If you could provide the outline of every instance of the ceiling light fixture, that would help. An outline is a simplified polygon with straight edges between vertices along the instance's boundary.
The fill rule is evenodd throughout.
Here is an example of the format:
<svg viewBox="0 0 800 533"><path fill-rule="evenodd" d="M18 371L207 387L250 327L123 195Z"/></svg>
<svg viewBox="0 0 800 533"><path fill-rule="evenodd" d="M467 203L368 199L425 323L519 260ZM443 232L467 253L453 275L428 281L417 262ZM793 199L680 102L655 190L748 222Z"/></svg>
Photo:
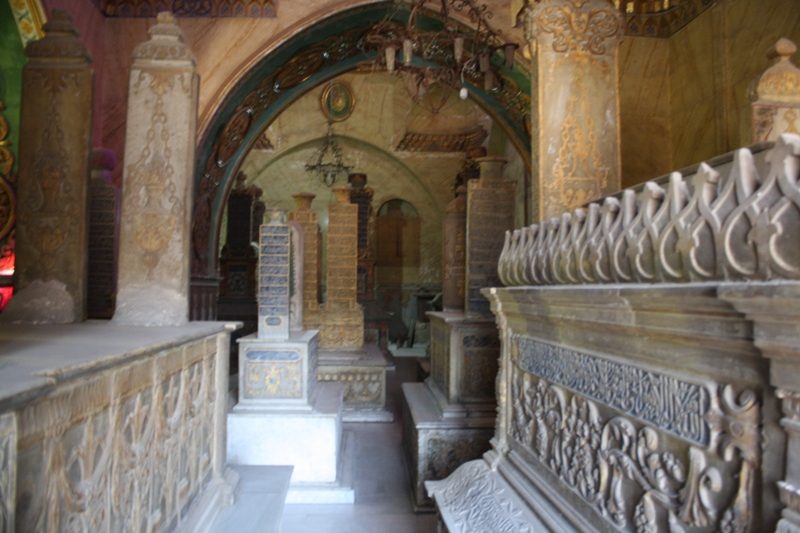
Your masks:
<svg viewBox="0 0 800 533"><path fill-rule="evenodd" d="M435 114L439 112L455 90L463 100L468 97L468 91L465 85L465 73L482 73L484 91L498 92L501 78L497 73L503 64L508 69L513 68L515 51L518 47L517 43L500 41L500 31L492 28L487 21L494 15L484 5L471 0L414 0L408 4L395 0L393 10L365 36L363 47L365 52L377 52L371 65L374 70L384 70L406 77L406 87L412 100ZM475 27L471 30L460 28L449 18L450 12L462 12ZM491 61L499 50L503 53L502 60ZM409 11L406 24L401 23L405 11ZM439 87L440 91L430 91L432 85Z"/></svg>

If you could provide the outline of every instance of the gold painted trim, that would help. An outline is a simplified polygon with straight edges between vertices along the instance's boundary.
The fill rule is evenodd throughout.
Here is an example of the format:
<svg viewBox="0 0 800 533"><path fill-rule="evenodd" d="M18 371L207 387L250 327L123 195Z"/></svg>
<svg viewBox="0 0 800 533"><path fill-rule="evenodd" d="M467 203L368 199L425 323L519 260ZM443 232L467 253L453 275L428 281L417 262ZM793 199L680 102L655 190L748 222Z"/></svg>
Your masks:
<svg viewBox="0 0 800 533"><path fill-rule="evenodd" d="M24 49L31 42L41 39L44 35L43 26L47 19L46 13L40 0L8 0L20 37Z"/></svg>
<svg viewBox="0 0 800 533"><path fill-rule="evenodd" d="M322 92L320 98L320 104L323 114L330 120L337 122L343 121L350 117L355 107L356 103L352 88L349 84L343 81L329 82ZM337 110L331 108L335 103L329 101L330 94L337 88L344 90L347 95L349 102L349 109L342 115L337 115L333 113Z"/></svg>

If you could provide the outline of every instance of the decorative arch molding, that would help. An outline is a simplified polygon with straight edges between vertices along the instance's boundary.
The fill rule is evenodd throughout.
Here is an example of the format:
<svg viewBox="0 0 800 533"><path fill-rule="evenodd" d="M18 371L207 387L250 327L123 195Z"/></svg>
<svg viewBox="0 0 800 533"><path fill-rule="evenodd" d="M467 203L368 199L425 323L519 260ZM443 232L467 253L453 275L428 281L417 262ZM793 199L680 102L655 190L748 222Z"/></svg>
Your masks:
<svg viewBox="0 0 800 533"><path fill-rule="evenodd" d="M305 93L346 72L357 69L364 62L373 58L360 49L360 40L373 25L384 18L391 6L388 2L354 8L334 15L302 30L259 61L239 78L201 134L196 160L195 195L192 230L192 275L199 277L213 276L216 272L218 235L224 203L234 178L251 147L276 116ZM500 90L492 95L483 90L479 77L466 78L473 99L505 130L530 169L530 77L517 66L512 71L503 71ZM494 58L499 64L501 57Z"/></svg>

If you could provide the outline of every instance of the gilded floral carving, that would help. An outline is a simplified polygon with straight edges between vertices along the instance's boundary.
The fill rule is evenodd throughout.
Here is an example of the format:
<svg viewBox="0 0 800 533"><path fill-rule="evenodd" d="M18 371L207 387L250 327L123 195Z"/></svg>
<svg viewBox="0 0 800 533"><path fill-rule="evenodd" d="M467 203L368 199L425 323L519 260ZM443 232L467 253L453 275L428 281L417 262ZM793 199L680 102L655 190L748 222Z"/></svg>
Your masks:
<svg viewBox="0 0 800 533"><path fill-rule="evenodd" d="M141 260L147 270L147 279L153 279L153 272L158 265L162 249L171 241L176 229L182 220L185 207L174 179L175 169L172 162L172 151L170 145L170 131L164 96L178 87L187 94L190 90L191 73L176 71L163 72L155 70L141 70L133 87L140 90L145 84L156 97L145 144L140 153L138 160L128 165L126 178L130 184L123 201L122 216L131 223L133 239L143 252Z"/></svg>

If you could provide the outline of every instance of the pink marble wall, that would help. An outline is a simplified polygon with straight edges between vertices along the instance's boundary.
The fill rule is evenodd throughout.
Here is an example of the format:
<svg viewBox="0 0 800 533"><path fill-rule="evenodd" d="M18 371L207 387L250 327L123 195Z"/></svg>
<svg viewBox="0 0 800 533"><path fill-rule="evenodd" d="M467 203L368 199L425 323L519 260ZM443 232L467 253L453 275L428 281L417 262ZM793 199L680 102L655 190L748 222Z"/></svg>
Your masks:
<svg viewBox="0 0 800 533"><path fill-rule="evenodd" d="M72 15L75 26L80 34L79 39L89 50L93 59L92 66L95 72L95 91L93 125L93 147L102 147L103 127L103 116L102 99L104 84L104 68L106 61L106 19L90 0L43 0L43 5L49 19L52 9L64 9Z"/></svg>

